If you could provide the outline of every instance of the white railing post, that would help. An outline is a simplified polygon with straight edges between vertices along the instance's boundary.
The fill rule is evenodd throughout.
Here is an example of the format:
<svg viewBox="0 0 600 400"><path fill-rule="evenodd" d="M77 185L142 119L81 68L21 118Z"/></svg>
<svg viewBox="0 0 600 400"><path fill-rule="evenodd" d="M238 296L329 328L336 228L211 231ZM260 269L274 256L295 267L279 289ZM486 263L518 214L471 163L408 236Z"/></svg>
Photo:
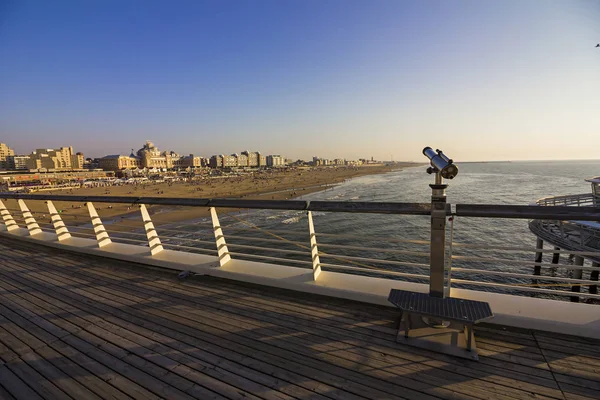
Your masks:
<svg viewBox="0 0 600 400"><path fill-rule="evenodd" d="M7 230L7 231L11 231L19 228L18 224L16 222L2 201L0 199L0 213L2 217Z"/></svg>
<svg viewBox="0 0 600 400"><path fill-rule="evenodd" d="M231 259L225 239L223 232L220 225L216 209L214 207L210 207L211 216L218 254L219 259L219 263L221 267L225 265Z"/></svg>
<svg viewBox="0 0 600 400"><path fill-rule="evenodd" d="M151 219L147 208L144 204L140 204L140 209L142 217L144 223L144 227L147 237L151 255L154 255L164 250L161 243L160 239Z"/></svg>
<svg viewBox="0 0 600 400"><path fill-rule="evenodd" d="M41 233L42 231L32 214L23 200L19 198L18 203L23 215L24 220L30 235L32 236Z"/></svg>
<svg viewBox="0 0 600 400"><path fill-rule="evenodd" d="M96 237L97 242L99 247L102 247L112 243L107 231L106 231L100 218L92 202L87 202L86 205L91 218L92 224Z"/></svg>
<svg viewBox="0 0 600 400"><path fill-rule="evenodd" d="M308 211L307 214L309 226L310 242L311 254L313 270L313 279L316 281L321 272L320 259L317 246L316 235L311 211Z"/></svg>
<svg viewBox="0 0 600 400"><path fill-rule="evenodd" d="M71 238L71 236L68 229L64 223L52 201L48 200L46 202L57 237L58 241L60 241Z"/></svg>

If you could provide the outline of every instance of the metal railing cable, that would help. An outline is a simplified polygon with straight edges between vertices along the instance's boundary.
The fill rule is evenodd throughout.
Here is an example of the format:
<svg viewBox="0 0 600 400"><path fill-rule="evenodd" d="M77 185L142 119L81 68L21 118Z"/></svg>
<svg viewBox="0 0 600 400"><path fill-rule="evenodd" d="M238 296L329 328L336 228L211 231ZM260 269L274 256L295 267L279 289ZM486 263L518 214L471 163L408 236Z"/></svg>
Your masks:
<svg viewBox="0 0 600 400"><path fill-rule="evenodd" d="M358 257L343 256L343 257L332 255L319 251L319 256L328 257L336 259L340 261L352 264L371 270L384 270L380 267L365 264L357 261L362 261L379 262L379 260L375 260L366 258ZM240 222L281 240L285 242L289 242L289 240L278 235L273 233L269 230L264 229L257 226L240 218L230 215L232 217ZM304 249L310 251L310 247L306 245L299 244L295 244L296 246ZM429 266L425 264L418 264L410 263L410 266L416 266L421 267L425 266L428 268ZM391 265L407 265L407 263L401 264L398 262L392 261L388 263Z"/></svg>

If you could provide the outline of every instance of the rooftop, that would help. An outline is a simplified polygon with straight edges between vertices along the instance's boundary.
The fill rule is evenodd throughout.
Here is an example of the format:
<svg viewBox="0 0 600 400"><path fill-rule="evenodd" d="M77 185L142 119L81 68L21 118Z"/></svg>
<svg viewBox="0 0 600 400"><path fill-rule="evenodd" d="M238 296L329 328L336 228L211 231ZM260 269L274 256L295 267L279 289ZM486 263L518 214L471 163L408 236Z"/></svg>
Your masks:
<svg viewBox="0 0 600 400"><path fill-rule="evenodd" d="M480 362L474 362L395 343L399 313L392 308L196 275L179 282L177 272L67 252L3 237L0 241L0 397L24 399L49 398L154 398L355 399L403 398L408 399L502 399L541 398L572 399L598 398L600 387L600 340L484 324L476 326Z"/></svg>

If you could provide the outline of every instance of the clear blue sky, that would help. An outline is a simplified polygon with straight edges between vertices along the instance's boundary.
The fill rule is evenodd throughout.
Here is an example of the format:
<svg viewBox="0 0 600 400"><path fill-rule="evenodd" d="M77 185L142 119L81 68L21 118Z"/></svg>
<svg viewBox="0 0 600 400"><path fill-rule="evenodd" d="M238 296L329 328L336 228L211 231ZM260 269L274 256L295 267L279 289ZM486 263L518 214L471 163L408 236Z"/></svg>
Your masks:
<svg viewBox="0 0 600 400"><path fill-rule="evenodd" d="M421 150L425 145L442 148L455 160L562 159L600 158L600 47L600 1L386 1L370 0L180 1L122 0L24 1L0 0L0 140L24 154L36 148L71 145L88 156L127 153L150 139L161 149L201 155L257 150L266 153L280 153L293 158L330 157L422 160Z"/></svg>

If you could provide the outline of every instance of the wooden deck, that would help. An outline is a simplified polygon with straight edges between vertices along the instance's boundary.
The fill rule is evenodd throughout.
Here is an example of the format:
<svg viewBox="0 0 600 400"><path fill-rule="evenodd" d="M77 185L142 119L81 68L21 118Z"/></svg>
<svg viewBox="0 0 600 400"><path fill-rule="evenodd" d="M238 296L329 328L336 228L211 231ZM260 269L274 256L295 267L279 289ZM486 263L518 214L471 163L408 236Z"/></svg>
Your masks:
<svg viewBox="0 0 600 400"><path fill-rule="evenodd" d="M435 399L524 399L539 398L572 399L600 398L600 341L532 331L507 329L489 324L476 329L481 362L468 361L397 344L395 338L398 314L394 309L205 277L194 277L178 282L176 272L62 252L0 237L0 399L74 398L201 399Z"/></svg>

